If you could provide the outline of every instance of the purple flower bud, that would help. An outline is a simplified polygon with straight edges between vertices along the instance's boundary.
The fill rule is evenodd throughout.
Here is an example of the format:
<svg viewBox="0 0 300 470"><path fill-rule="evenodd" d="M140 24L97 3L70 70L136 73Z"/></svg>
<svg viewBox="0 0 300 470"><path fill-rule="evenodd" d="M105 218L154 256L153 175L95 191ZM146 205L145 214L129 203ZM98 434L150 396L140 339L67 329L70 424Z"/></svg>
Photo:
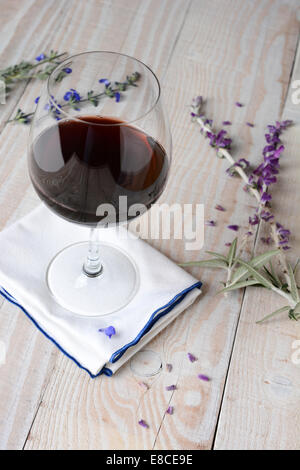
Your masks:
<svg viewBox="0 0 300 470"><path fill-rule="evenodd" d="M216 222L212 220L208 221L206 221L205 224L207 226L214 227L216 226Z"/></svg>
<svg viewBox="0 0 300 470"><path fill-rule="evenodd" d="M275 183L277 182L277 178L274 176L267 176L263 178L264 183L266 186L270 186L270 185Z"/></svg>
<svg viewBox="0 0 300 470"><path fill-rule="evenodd" d="M260 215L261 219L262 219L267 222L273 219L274 217L274 215L270 214L272 213L266 211L262 211Z"/></svg>
<svg viewBox="0 0 300 470"><path fill-rule="evenodd" d="M272 197L269 193L265 192L263 192L261 196L261 202L266 202L271 200L272 198Z"/></svg>
<svg viewBox="0 0 300 470"><path fill-rule="evenodd" d="M249 217L249 224L253 226L258 224L259 222L259 218L256 213L253 217Z"/></svg>
<svg viewBox="0 0 300 470"><path fill-rule="evenodd" d="M34 102L37 104L38 104L40 97L38 97L40 96L36 97Z"/></svg>
<svg viewBox="0 0 300 470"><path fill-rule="evenodd" d="M192 105L196 107L198 107L202 106L203 102L203 98L202 96L199 96L195 97L192 101Z"/></svg>
<svg viewBox="0 0 300 470"><path fill-rule="evenodd" d="M222 206L218 204L215 206L215 208L216 210L224 212L225 211L227 210Z"/></svg>
<svg viewBox="0 0 300 470"><path fill-rule="evenodd" d="M110 81L108 79L104 78L100 79L99 78L99 83L103 83L106 85L104 86L108 86L110 85Z"/></svg>
<svg viewBox="0 0 300 470"><path fill-rule="evenodd" d="M268 245L272 243L272 238L270 237L264 238L266 237L261 237L261 240L263 243Z"/></svg>

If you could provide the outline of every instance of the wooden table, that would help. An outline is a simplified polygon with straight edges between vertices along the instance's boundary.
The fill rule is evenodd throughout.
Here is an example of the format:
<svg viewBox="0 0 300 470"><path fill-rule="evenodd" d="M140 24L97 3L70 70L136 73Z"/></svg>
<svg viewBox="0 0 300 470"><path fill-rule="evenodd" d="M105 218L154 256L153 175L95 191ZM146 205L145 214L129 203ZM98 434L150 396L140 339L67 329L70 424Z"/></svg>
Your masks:
<svg viewBox="0 0 300 470"><path fill-rule="evenodd" d="M254 322L282 305L278 297L265 290L254 288L227 296L216 295L223 274L194 268L191 272L204 282L203 296L148 346L174 365L171 375L165 370L149 383L150 389L145 393L126 364L113 378L103 377L92 380L42 336L18 309L1 299L0 322L0 339L7 347L6 364L0 367L0 448L7 449L295 449L300 448L300 365L292 360L294 341L300 339L299 325L282 316L261 326ZM222 250L232 234L221 227L231 223L246 225L252 200L242 189L240 181L225 176L226 164L218 159L189 118L188 106L194 96L200 93L207 98L207 115L214 117L217 127L224 119L233 121L230 133L235 141L235 156L247 156L254 164L259 162L264 140L265 126L282 117L300 120L300 105L293 105L291 99L293 81L300 78L300 59L295 60L299 33L297 16L298 0L24 0L0 0L0 68L54 49L72 54L84 50L103 49L119 51L135 56L150 65L159 76L172 128L174 147L172 174L161 202L205 203L206 219L218 218L218 228L206 228L205 249ZM30 211L39 202L29 181L26 165L27 127L4 123L19 107L30 111L41 86L39 82L21 84L5 106L0 105L0 223L1 229ZM299 208L300 204L300 128L296 126L284 135L286 149L280 181L274 193L275 208L279 217L293 232L293 246L299 248L300 232ZM205 252L184 252L184 240L148 241L178 263L203 258ZM198 372L207 373L213 379L208 384L197 379ZM196 364L188 363L186 356L188 350L200 358ZM148 421L151 427L145 431L137 423L141 416ZM224 204L228 210L220 215L214 211L216 203ZM179 386L171 395L164 388L171 381ZM165 415L167 404L174 405L174 416ZM246 127L245 121L255 122L255 128ZM235 107L236 100L245 103L243 108ZM255 250L261 250L258 233Z"/></svg>

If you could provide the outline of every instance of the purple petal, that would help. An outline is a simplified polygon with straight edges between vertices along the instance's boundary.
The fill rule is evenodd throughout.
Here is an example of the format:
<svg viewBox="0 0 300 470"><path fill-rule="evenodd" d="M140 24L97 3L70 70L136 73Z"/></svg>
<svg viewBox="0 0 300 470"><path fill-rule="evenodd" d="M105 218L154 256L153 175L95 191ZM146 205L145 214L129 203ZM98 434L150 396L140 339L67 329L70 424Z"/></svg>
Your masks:
<svg viewBox="0 0 300 470"><path fill-rule="evenodd" d="M224 121L223 120L222 125L227 126L232 125L232 122L230 121Z"/></svg>
<svg viewBox="0 0 300 470"><path fill-rule="evenodd" d="M171 372L173 368L172 364L168 363L167 362L166 367L168 372Z"/></svg>
<svg viewBox="0 0 300 470"><path fill-rule="evenodd" d="M108 326L110 327L107 327L103 329L100 329L97 331L102 332L111 339L112 336L116 334L116 331L114 327L112 326Z"/></svg>
<svg viewBox="0 0 300 470"><path fill-rule="evenodd" d="M121 93L117 92L115 94L115 98L116 102L119 102L120 100L121 95L119 94Z"/></svg>
<svg viewBox="0 0 300 470"><path fill-rule="evenodd" d="M177 386L175 385L169 385L171 386L167 386L166 389L168 391L173 391L177 389Z"/></svg>
<svg viewBox="0 0 300 470"><path fill-rule="evenodd" d="M142 419L138 421L138 424L144 428L149 428L148 424Z"/></svg>
<svg viewBox="0 0 300 470"><path fill-rule="evenodd" d="M205 224L207 226L215 227L216 226L216 222L212 220L208 221L206 221Z"/></svg>
<svg viewBox="0 0 300 470"><path fill-rule="evenodd" d="M246 125L252 128L254 127L254 124L249 122L246 122Z"/></svg>
<svg viewBox="0 0 300 470"><path fill-rule="evenodd" d="M211 380L208 376L201 374L199 374L198 377L199 379L205 381L209 382Z"/></svg>
<svg viewBox="0 0 300 470"><path fill-rule="evenodd" d="M194 363L193 362L197 361L197 358L191 353L187 353L188 357L190 361L190 362Z"/></svg>
<svg viewBox="0 0 300 470"><path fill-rule="evenodd" d="M234 104L238 107L242 107L245 105L241 104L243 103L237 102Z"/></svg>
<svg viewBox="0 0 300 470"><path fill-rule="evenodd" d="M227 228L234 231L238 231L239 230L239 226L237 225L228 225Z"/></svg>
<svg viewBox="0 0 300 470"><path fill-rule="evenodd" d="M167 414L173 415L174 409L174 407L173 406L169 406L167 410L166 411Z"/></svg>

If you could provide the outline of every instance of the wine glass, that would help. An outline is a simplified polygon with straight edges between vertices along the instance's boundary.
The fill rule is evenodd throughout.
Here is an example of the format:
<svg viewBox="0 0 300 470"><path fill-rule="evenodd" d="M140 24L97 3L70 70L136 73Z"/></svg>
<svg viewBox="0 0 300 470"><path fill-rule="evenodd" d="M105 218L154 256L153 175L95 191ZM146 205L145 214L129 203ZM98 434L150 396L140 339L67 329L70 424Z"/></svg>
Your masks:
<svg viewBox="0 0 300 470"><path fill-rule="evenodd" d="M167 118L161 98L159 81L151 69L139 60L120 53L101 51L95 51L78 54L68 58L53 70L39 99L31 127L29 147L29 173L36 192L49 209L69 222L90 226L90 240L65 247L51 261L46 274L47 285L58 303L75 314L83 316L102 316L119 310L129 303L137 292L139 284L139 273L131 254L112 244L98 242L99 228L126 223L150 208L157 200L164 190L169 172L171 156L171 136Z"/></svg>

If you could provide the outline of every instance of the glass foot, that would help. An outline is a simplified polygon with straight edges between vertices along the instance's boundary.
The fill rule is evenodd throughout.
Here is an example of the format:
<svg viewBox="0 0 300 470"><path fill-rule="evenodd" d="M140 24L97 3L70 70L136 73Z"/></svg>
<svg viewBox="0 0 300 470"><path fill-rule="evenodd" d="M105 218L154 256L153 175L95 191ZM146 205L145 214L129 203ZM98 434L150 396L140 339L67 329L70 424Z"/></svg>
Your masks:
<svg viewBox="0 0 300 470"><path fill-rule="evenodd" d="M103 316L117 311L127 305L132 299L137 291L139 283L139 277L136 265L132 259L121 249L106 243L99 243L99 248L102 266L102 271L97 277L90 277L85 274L83 270L83 266L86 259L89 246L89 242L82 242L67 247L57 254L51 262L47 271L46 280L51 293L57 302L63 307L77 315L84 316Z"/></svg>
<svg viewBox="0 0 300 470"><path fill-rule="evenodd" d="M130 367L132 372L136 375L142 377L151 377L159 373L162 369L162 362L159 354L151 350L143 350L136 353L133 357L130 362Z"/></svg>

